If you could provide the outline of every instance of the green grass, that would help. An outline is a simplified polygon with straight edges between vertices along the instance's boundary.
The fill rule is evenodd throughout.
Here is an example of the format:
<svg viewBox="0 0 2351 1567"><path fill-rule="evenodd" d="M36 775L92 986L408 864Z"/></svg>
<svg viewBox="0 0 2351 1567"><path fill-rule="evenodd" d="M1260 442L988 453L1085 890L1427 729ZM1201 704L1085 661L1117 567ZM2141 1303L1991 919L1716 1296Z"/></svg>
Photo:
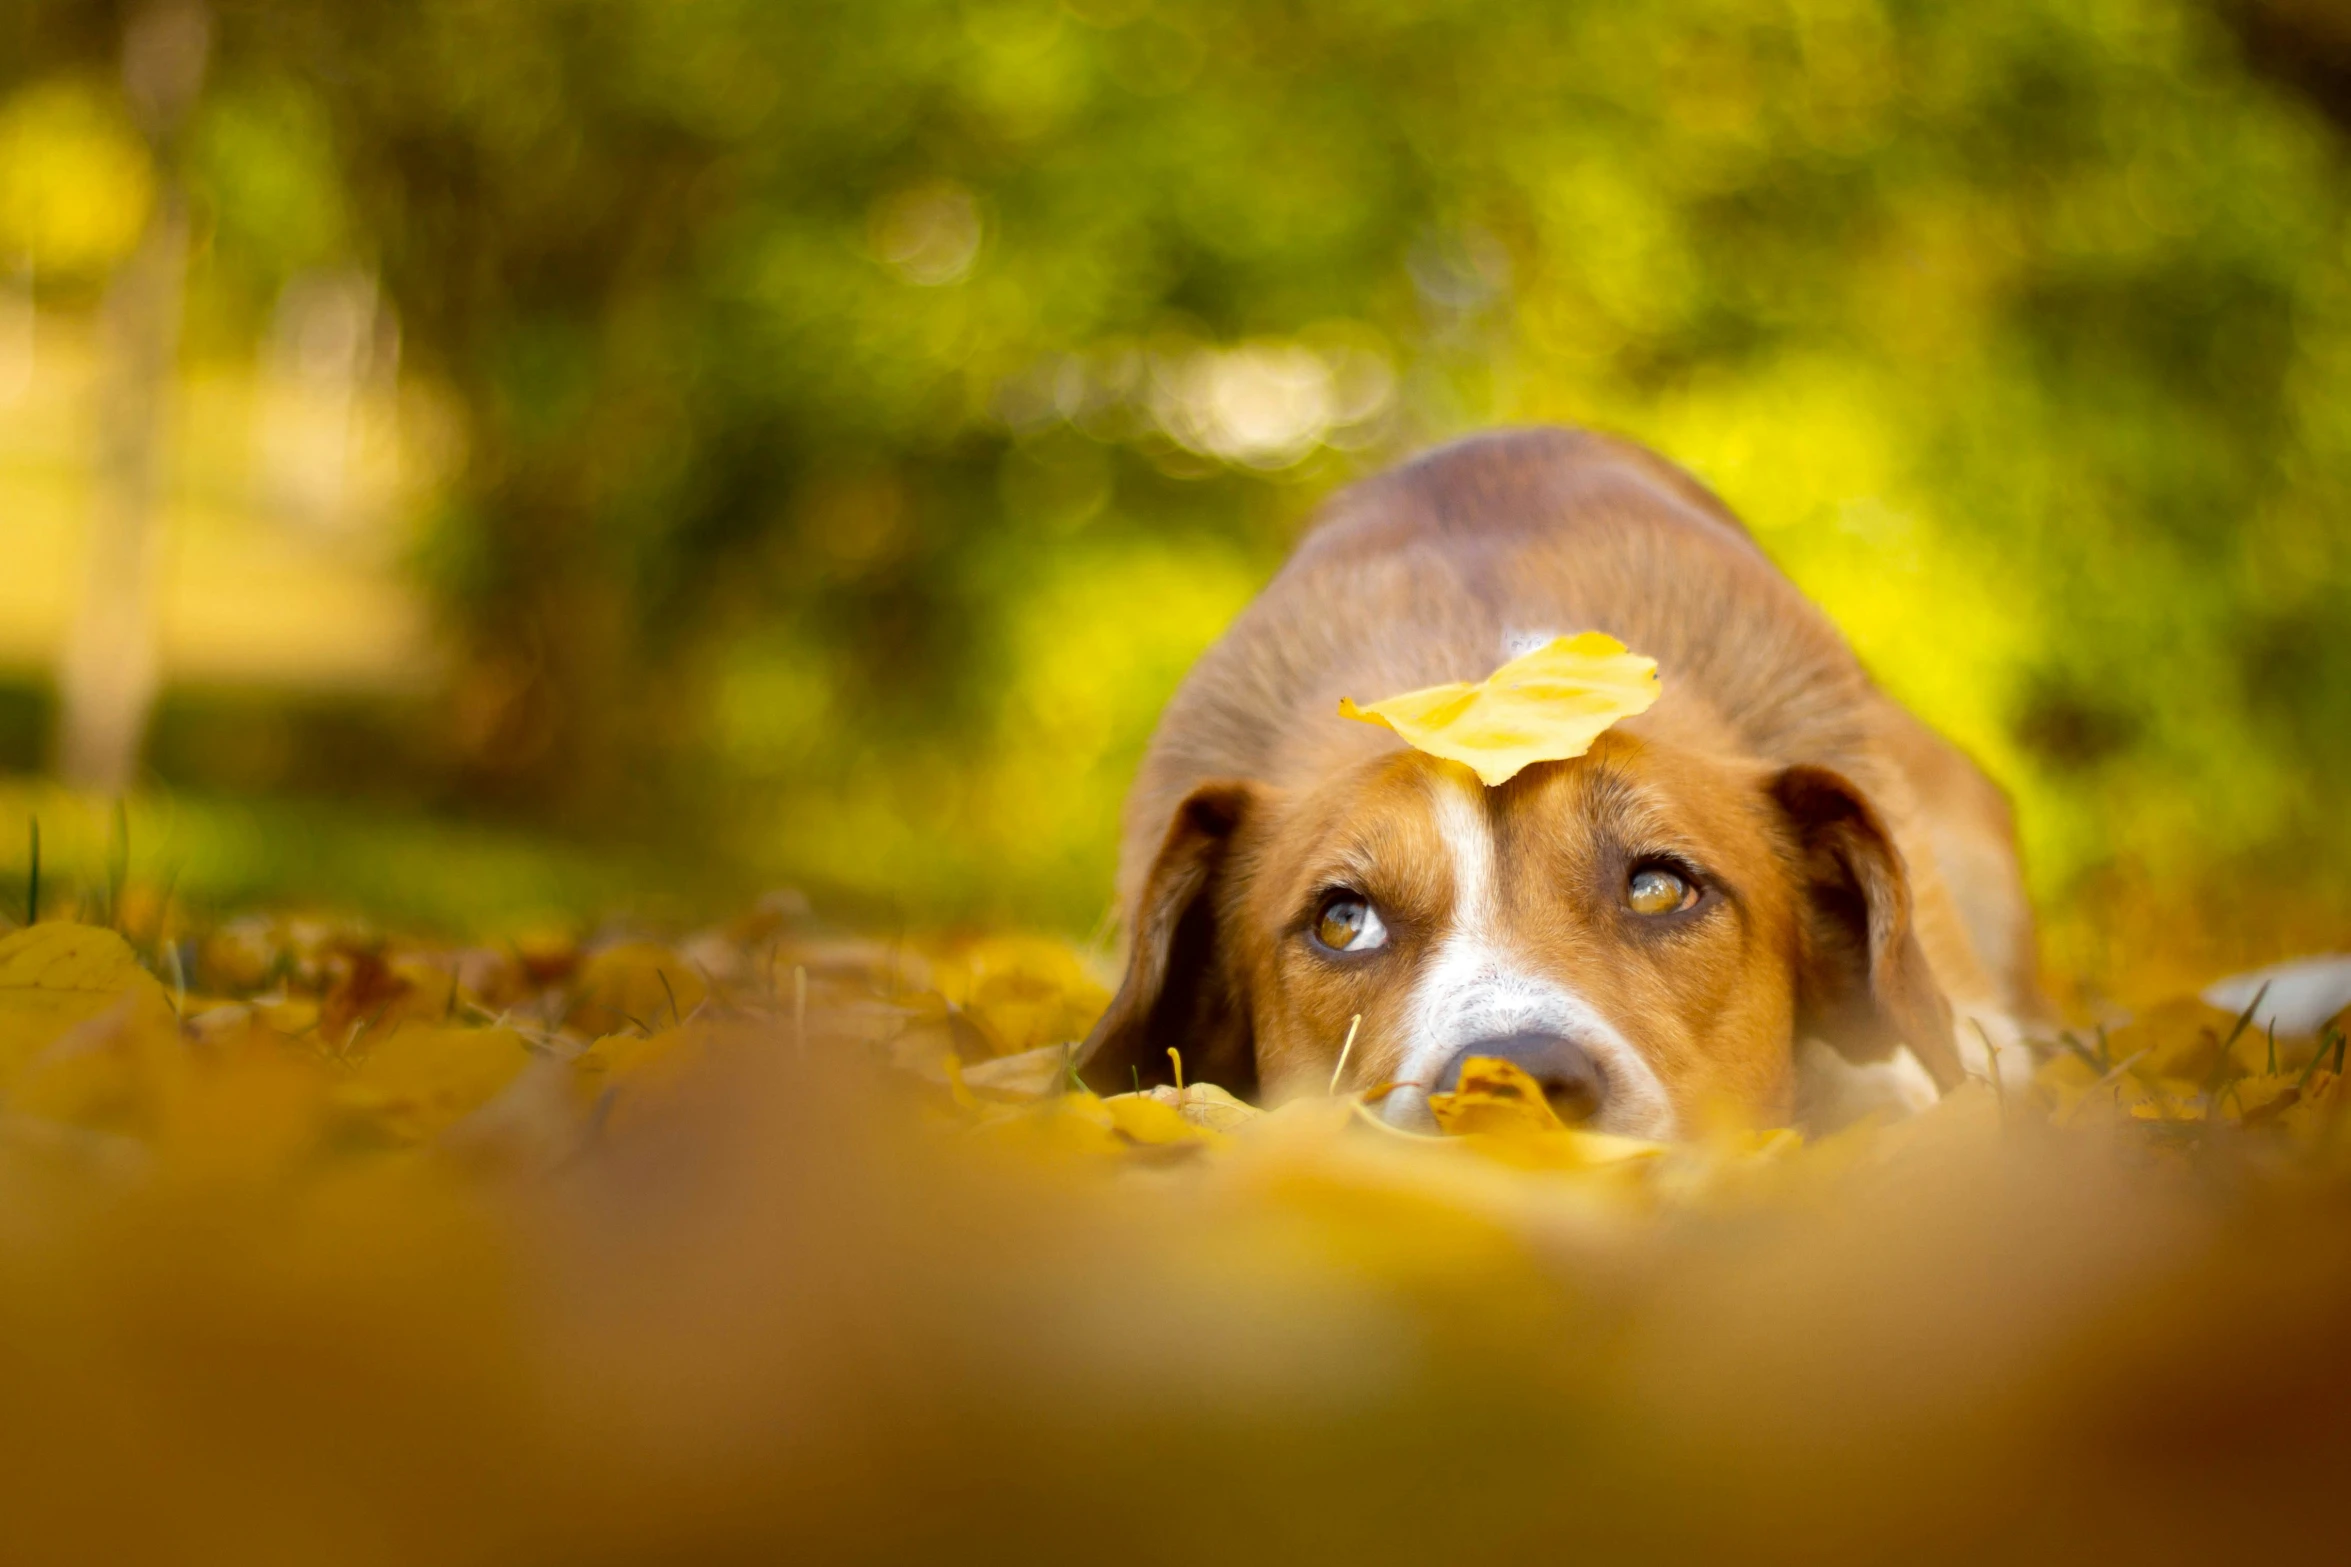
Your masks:
<svg viewBox="0 0 2351 1567"><path fill-rule="evenodd" d="M537 924L576 925L610 915L674 924L739 906L759 890L741 875L647 847L571 841L513 826L311 798L233 797L148 791L118 806L21 777L0 780L0 929L25 919L36 882L41 909L110 921L126 889L167 890L179 907L200 916L253 907L355 916L455 938L487 936Z"/></svg>

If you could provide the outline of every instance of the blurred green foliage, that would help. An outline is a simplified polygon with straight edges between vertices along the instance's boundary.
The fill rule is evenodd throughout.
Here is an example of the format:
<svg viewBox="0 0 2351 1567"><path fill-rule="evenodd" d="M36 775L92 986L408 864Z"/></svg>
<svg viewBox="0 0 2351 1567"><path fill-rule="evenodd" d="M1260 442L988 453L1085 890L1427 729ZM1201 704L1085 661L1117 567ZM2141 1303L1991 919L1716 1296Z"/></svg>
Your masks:
<svg viewBox="0 0 2351 1567"><path fill-rule="evenodd" d="M1440 437L1505 420L1585 421L1646 439L1717 485L1888 681L2017 790L2040 890L2095 907L2099 889L2208 887L2255 863L2262 897L2308 921L2346 918L2351 746L2351 278L2343 140L2317 107L2249 67L2223 15L2188 0L1679 0L1678 4L1045 0L221 0L213 72L187 159L209 226L191 331L252 335L289 277L324 263L376 269L401 314L407 367L459 409L466 458L415 554L461 656L438 716L458 757L438 791L587 832L674 840L864 907L1091 923L1106 899L1116 802L1165 693L1290 545L1314 498L1345 478ZM90 113L117 24L106 6L19 0L0 126Z"/></svg>

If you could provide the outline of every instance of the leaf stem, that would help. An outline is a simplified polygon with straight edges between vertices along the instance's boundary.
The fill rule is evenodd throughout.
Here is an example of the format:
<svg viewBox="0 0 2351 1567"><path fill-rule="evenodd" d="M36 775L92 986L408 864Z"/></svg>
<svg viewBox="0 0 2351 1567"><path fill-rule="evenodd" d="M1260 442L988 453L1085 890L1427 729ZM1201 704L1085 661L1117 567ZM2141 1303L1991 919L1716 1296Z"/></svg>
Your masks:
<svg viewBox="0 0 2351 1567"><path fill-rule="evenodd" d="M1359 1013L1352 1017L1341 1053L1333 1072L1328 1092L1335 1094L1351 1053L1363 1016Z"/></svg>

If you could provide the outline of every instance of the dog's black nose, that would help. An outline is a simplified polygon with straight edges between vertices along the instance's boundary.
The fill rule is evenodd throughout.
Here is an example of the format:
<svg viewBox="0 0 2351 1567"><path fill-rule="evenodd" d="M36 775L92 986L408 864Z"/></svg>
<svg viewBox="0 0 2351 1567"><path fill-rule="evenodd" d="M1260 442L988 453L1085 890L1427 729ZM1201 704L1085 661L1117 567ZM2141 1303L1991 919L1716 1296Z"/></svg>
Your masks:
<svg viewBox="0 0 2351 1567"><path fill-rule="evenodd" d="M1593 1119L1601 1112L1606 1092L1606 1078L1587 1052L1573 1040L1553 1034L1523 1033L1471 1043L1450 1059L1439 1074L1432 1092L1451 1092L1456 1088L1465 1062L1472 1057L1499 1058L1513 1063L1534 1079L1561 1120L1571 1125Z"/></svg>

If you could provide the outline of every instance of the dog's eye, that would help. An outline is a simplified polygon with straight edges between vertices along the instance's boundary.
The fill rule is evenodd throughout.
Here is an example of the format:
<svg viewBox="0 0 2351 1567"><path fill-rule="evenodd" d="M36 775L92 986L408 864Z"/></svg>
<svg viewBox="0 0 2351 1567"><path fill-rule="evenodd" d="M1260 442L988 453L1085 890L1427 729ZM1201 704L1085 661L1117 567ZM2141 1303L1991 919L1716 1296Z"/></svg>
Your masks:
<svg viewBox="0 0 2351 1567"><path fill-rule="evenodd" d="M1637 869L1628 880L1625 903L1636 913L1646 916L1670 914L1689 908L1696 902L1696 890L1683 876L1667 867L1652 865Z"/></svg>
<svg viewBox="0 0 2351 1567"><path fill-rule="evenodd" d="M1363 952L1383 947L1388 939L1386 930L1376 910L1361 896L1342 893L1327 898L1318 912L1313 933L1320 944L1335 952Z"/></svg>

